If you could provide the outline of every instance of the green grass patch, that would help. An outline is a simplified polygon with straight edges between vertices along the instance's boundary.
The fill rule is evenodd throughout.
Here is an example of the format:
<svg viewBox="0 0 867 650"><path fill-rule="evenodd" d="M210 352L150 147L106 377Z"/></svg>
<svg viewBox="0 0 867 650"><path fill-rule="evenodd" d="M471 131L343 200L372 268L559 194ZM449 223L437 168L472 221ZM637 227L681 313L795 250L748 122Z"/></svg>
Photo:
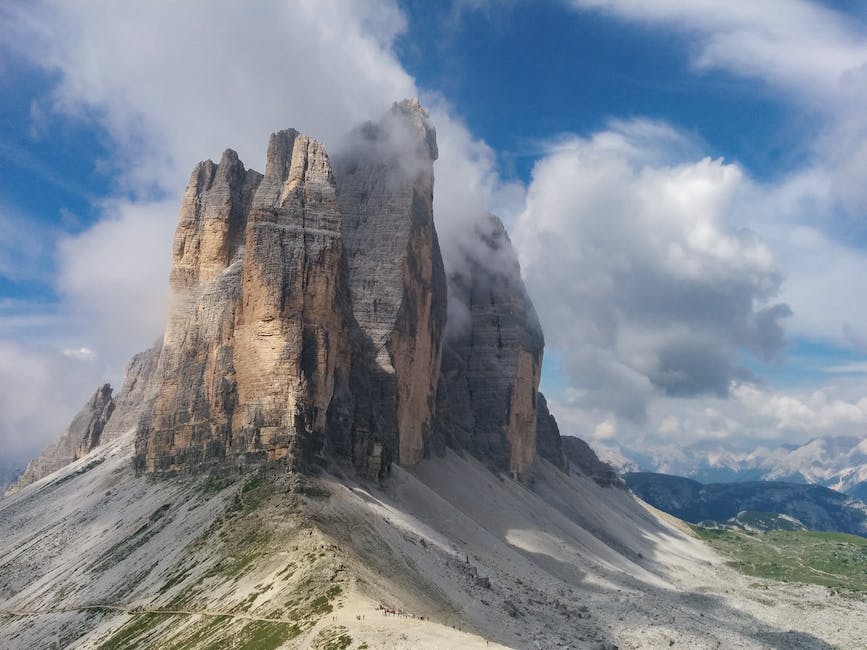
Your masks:
<svg viewBox="0 0 867 650"><path fill-rule="evenodd" d="M342 626L336 626L323 629L316 636L311 646L317 650L344 650L350 647L352 643L352 638L348 633L347 627Z"/></svg>
<svg viewBox="0 0 867 650"><path fill-rule="evenodd" d="M209 475L200 485L199 490L203 495L211 495L220 492L234 483L234 479L227 476Z"/></svg>
<svg viewBox="0 0 867 650"><path fill-rule="evenodd" d="M226 647L226 640L223 628L232 623L231 616L216 616L209 618L194 628L186 638L167 646L167 650L219 650Z"/></svg>
<svg viewBox="0 0 867 650"><path fill-rule="evenodd" d="M256 510L268 496L268 491L265 478L262 474L258 473L252 475L247 478L241 488L225 511L227 516L242 516L250 513Z"/></svg>
<svg viewBox="0 0 867 650"><path fill-rule="evenodd" d="M244 627L240 632L237 638L233 639L230 647L249 650L273 650L287 641L299 636L302 631L301 627L294 623L259 621L253 621Z"/></svg>
<svg viewBox="0 0 867 650"><path fill-rule="evenodd" d="M816 584L859 592L867 592L867 539L849 534L823 532L776 530L763 533L755 533L691 526L697 536L729 559L729 565L748 575L782 581Z"/></svg>
<svg viewBox="0 0 867 650"><path fill-rule="evenodd" d="M148 633L168 619L176 617L174 614L146 613L137 615L99 645L98 650L131 650L146 646L143 642Z"/></svg>

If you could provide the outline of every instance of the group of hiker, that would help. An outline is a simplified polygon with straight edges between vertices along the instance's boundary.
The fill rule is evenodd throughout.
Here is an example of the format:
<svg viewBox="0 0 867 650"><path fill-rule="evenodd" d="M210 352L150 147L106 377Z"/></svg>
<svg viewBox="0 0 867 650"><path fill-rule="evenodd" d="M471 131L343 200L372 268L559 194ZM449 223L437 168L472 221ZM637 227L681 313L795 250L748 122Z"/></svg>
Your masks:
<svg viewBox="0 0 867 650"><path fill-rule="evenodd" d="M384 616L396 616L409 619L425 620L425 616L418 616L415 614L408 613L403 611L403 610L386 607L385 605L381 604L376 608L382 611Z"/></svg>

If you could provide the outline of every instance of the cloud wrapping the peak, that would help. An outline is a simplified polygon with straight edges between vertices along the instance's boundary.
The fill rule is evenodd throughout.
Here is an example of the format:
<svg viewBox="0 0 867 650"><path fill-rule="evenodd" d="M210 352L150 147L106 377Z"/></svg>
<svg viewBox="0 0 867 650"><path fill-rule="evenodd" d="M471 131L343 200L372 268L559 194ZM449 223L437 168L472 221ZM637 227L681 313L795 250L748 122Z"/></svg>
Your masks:
<svg viewBox="0 0 867 650"><path fill-rule="evenodd" d="M334 152L353 127L366 120L378 120L394 101L424 95L395 55L395 40L406 28L406 17L392 0L289 0L252 5L222 0L206 3L128 3L39 0L5 4L0 10L3 49L45 73L52 92L35 100L33 115L39 118L38 133L50 138L53 119L60 115L91 126L105 144L105 158L91 163L112 176L116 193L96 204L99 220L74 235L56 234L57 275L45 282L54 283L60 302L32 338L40 344L21 344L20 318L0 314L0 337L11 331L8 341L22 367L29 354L34 372L0 375L0 394L12 380L23 393L67 394L68 386L61 376L35 369L71 363L82 386L91 387L109 378L116 384L129 356L151 345L164 328L171 241L184 185L195 162L209 157L216 160L227 146L236 150L246 166L262 170L269 133L290 126L322 141ZM444 99L434 94L426 98L439 136L440 158L436 166L436 213L446 259L462 229L471 229L473 220L494 206L521 204L523 190L500 181L493 150L474 138ZM23 428L34 434L23 448L34 454L74 413L65 400L53 401L50 409L35 400L15 400L3 405L11 410L0 424L0 453ZM21 257L16 251L0 245L0 273ZM11 223L0 216L0 232L14 234Z"/></svg>
<svg viewBox="0 0 867 650"><path fill-rule="evenodd" d="M710 159L671 163L671 143L683 140L669 128L644 124L616 123L605 132L559 144L534 167L525 210L518 217L513 234L527 281L549 342L562 356L561 362L573 388L570 399L590 410L610 411L627 420L642 422L652 400L660 396L728 395L731 382L751 376L740 364L744 350L764 359L773 359L785 343L781 321L791 313L786 305L775 301L783 278L770 250L756 234L740 226L735 210L746 181L739 167Z"/></svg>
<svg viewBox="0 0 867 650"><path fill-rule="evenodd" d="M260 169L269 132L291 126L329 143L335 141L358 122L384 111L394 99L417 94L414 83L392 52L393 41L405 26L404 18L393 2L310 0L249 4L224 1L204 3L125 3L103 2L70 3L52 0L15 4L0 16L12 49L59 78L51 99L53 109L94 123L105 130L113 142L110 166L119 171L127 189L146 196L151 190L179 192L193 164L206 157L217 157L225 147L235 148L247 165Z"/></svg>

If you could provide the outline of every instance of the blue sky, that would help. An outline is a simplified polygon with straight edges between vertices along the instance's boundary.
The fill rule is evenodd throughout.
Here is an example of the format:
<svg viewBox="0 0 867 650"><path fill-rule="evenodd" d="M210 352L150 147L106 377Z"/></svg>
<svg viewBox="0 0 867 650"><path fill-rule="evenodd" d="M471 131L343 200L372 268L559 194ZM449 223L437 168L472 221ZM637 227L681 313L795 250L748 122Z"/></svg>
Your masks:
<svg viewBox="0 0 867 650"><path fill-rule="evenodd" d="M233 146L251 167L261 169L267 133L293 125L335 146L354 123L376 117L395 99L417 94L431 110L440 138L435 215L447 258L473 215L492 209L507 223L548 340L543 385L563 430L596 442L641 447L711 439L742 448L841 433L863 435L867 421L867 307L860 288L867 266L867 16L863 3L786 0L734 4L715 0L607 0L297 1L238 7L229 2L150 6L41 1L4 3L0 20L0 454L26 458L58 431L102 380L119 384L125 360L159 337L165 312L170 243L180 196L194 162Z"/></svg>

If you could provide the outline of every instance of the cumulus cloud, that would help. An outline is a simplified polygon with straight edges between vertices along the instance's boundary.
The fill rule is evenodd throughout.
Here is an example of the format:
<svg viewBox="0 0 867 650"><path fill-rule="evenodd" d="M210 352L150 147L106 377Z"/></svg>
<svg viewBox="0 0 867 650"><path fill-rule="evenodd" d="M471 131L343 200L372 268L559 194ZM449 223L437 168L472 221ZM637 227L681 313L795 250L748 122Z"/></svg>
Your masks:
<svg viewBox="0 0 867 650"><path fill-rule="evenodd" d="M854 21L826 6L807 0L769 0L759 3L732 3L721 0L664 0L660 2L636 2L632 0L572 0L571 4L578 9L602 11L622 19L664 26L679 31L694 45L693 64L700 70L718 69L763 82L773 89L784 91L792 102L816 117L813 149L828 171L835 201L848 211L863 211L867 206L867 46L867 38Z"/></svg>
<svg viewBox="0 0 867 650"><path fill-rule="evenodd" d="M51 97L53 109L94 123L110 135L112 154L106 164L120 172L125 188L139 195L155 189L180 191L193 164L205 157L217 157L226 146L234 147L248 165L260 167L269 132L291 126L331 143L356 123L384 111L394 99L415 94L415 84L393 54L392 43L404 27L404 19L394 3L368 0L346 3L333 0L304 0L260 4L253 9L242 3L223 1L205 3L137 4L102 2L68 3L56 0L45 0L8 6L2 16L5 39L12 49L59 79Z"/></svg>
<svg viewBox="0 0 867 650"><path fill-rule="evenodd" d="M847 383L830 383L818 389L807 390L799 389L782 390L755 384L734 382L726 399L712 396L699 400L688 400L665 397L655 399L649 406L646 420L639 430L629 422L600 410L588 409L571 389L548 403L556 412L561 427L568 431L582 431L585 438L600 449L608 449L613 445L652 455L659 461L677 461L679 449L698 444L716 446L735 451L748 453L763 445L771 448L787 442L802 443L818 435L844 435L861 437L867 424L867 386L861 381Z"/></svg>
<svg viewBox="0 0 867 650"><path fill-rule="evenodd" d="M178 207L174 201L148 202L132 202L125 200L108 200L102 206L103 218L88 229L77 235L64 237L59 243L57 289L61 297L62 316L77 322L82 336L95 337L87 344L91 347L98 346L102 356L120 366L131 354L156 340L165 324L172 237L176 223Z"/></svg>
<svg viewBox="0 0 867 650"><path fill-rule="evenodd" d="M731 362L733 350L745 347L761 358L778 349L782 339L781 318L793 312L785 321L790 335L854 350L867 350L867 314L857 279L867 273L863 218L867 200L867 39L857 23L829 6L807 0L772 0L760 3L732 3L715 0L663 0L651 3L628 0L571 0L575 10L600 12L616 18L664 29L683 37L696 72L725 71L786 102L793 113L809 116L810 129L794 135L807 155L801 168L763 183L750 179L745 171L714 161L704 161L705 173L699 173L718 200L729 227L746 227L756 235L723 229L730 244L753 251L752 261L729 259L736 274L714 288L728 296L712 303L724 310L752 293L753 308L712 314L741 333L725 343L687 315L684 324L690 324L672 351L653 341L655 327L641 333L646 344L621 355L625 310L604 305L605 318L596 316L594 345L585 346L587 373L620 378L610 385L629 386L636 398L624 405L623 400L597 399L605 393L580 383L560 396L561 416L588 435L614 411L619 435L634 440L654 434L654 445L668 440L776 438L863 431L863 420L856 416L864 385L844 397L822 398L833 386L817 392L775 391L752 381ZM702 377L711 394L701 400L678 400L680 377ZM578 282L605 282L620 289L612 274L593 272ZM641 430L628 424L629 406L648 417ZM646 140L636 148L653 156L660 149ZM661 368L672 366L676 371L648 372L645 368L662 359ZM729 283L737 276L752 277L756 284ZM772 250L771 267L758 261ZM699 166L688 164L680 169L699 172ZM702 298L694 295L689 303L700 306ZM573 358L572 373L582 372ZM636 160L636 154L627 150L624 157ZM650 238L647 248L654 249L657 239ZM660 299L651 291L648 300Z"/></svg>
<svg viewBox="0 0 867 650"><path fill-rule="evenodd" d="M591 137L562 141L534 168L524 211L517 217L514 236L528 284L550 344L561 353L563 367L574 389L572 400L589 408L605 408L628 420L643 421L651 400L661 396L727 395L732 381L750 376L740 363L740 353L746 349L762 359L773 359L784 343L781 320L791 314L787 305L775 301L783 277L770 250L758 236L737 222L737 199L746 182L742 169L719 160L671 161L672 151L682 151L683 137L664 125L641 123L613 123L612 128Z"/></svg>

